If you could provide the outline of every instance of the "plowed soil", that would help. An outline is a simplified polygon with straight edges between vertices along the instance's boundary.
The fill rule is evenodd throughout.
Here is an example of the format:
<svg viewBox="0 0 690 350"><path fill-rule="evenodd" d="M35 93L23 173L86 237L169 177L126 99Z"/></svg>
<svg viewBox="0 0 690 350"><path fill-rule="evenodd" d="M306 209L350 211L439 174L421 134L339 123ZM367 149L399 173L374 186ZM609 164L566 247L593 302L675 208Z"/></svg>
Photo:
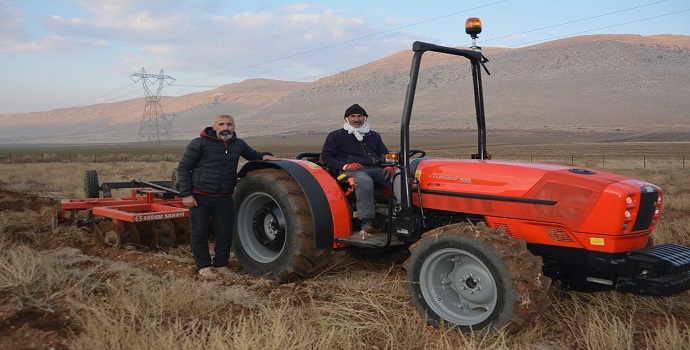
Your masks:
<svg viewBox="0 0 690 350"><path fill-rule="evenodd" d="M0 349L66 349L64 342L70 332L78 332L70 323L69 311L65 303L58 302L57 307L41 309L24 307L12 296L5 293L0 293ZM135 251L123 249L115 250L96 243L79 243L75 242L84 254L115 261L123 261L147 271L158 276L164 276L172 274L178 277L189 278L196 278L196 273L193 264L173 261L154 254L143 254L139 251ZM3 212L10 211L24 212L29 211L39 211L46 206L56 207L59 202L55 199L39 197L31 194L13 192L2 188L0 183L0 208ZM53 250L73 243L50 239L32 244L32 248L40 250ZM45 230L50 230L49 223L49 218L46 218ZM237 269L235 260L230 266ZM21 235L23 232L11 232L15 235Z"/></svg>

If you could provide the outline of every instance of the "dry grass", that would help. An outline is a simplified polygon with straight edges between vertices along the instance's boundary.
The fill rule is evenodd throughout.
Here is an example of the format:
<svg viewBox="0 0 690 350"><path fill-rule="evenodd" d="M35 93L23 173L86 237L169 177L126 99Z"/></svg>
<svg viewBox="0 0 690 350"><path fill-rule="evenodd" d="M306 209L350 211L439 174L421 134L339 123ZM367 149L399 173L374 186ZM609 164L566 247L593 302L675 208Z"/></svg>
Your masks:
<svg viewBox="0 0 690 350"><path fill-rule="evenodd" d="M54 252L38 252L25 245L9 243L5 239L0 245L0 249L3 253L0 257L0 292L11 297L8 307L20 309L38 309L53 312L58 300L67 295L76 291L82 292L91 290L91 288L84 284L91 271L83 268L70 269L65 266L61 260L55 261Z"/></svg>
<svg viewBox="0 0 690 350"><path fill-rule="evenodd" d="M65 345L72 349L302 349L641 349L688 349L690 342L690 299L687 292L670 298L656 298L609 292L589 293L565 292L555 287L550 292L552 305L534 327L511 335L501 332L464 335L450 329L429 328L411 304L405 285L406 275L400 266L371 265L356 261L341 251L328 269L312 280L282 285L244 274L231 282L203 282L171 275L159 276L130 263L91 256L76 248L35 249L35 244L50 238L80 246L88 237L81 229L62 226L55 235L47 227L49 209L0 212L0 296L10 296L3 301L5 308L36 308L53 311L65 303L69 311L71 331ZM83 193L83 174L85 169L97 169L101 181L128 181L135 177L148 180L168 180L177 161L105 163L0 164L0 181L5 189L60 198L81 197ZM654 234L656 243L667 242L690 245L690 179L687 170L669 164L643 168L610 160L603 169L656 183L666 190L664 217ZM157 258L192 264L189 248L179 247L166 252L145 252ZM445 156L456 151L441 148L428 152L430 156ZM592 160L591 167L602 169Z"/></svg>
<svg viewBox="0 0 690 350"><path fill-rule="evenodd" d="M70 342L70 347L76 349L110 348L153 349L303 349L454 349L460 346L475 349L497 349L528 348L544 337L544 333L534 330L513 336L502 333L485 333L466 336L449 329L430 329L408 302L400 275L394 276L384 271L378 273L367 271L358 278L362 271L349 271L344 275L330 276L318 281L308 282L294 294L295 284L278 286L272 293L261 298L256 295L263 289L249 286L240 289L220 285L216 282L197 282L186 280L156 281L142 282L125 288L111 286L98 298L86 294L71 298L73 317L81 330ZM353 278L364 281L353 289L348 289ZM253 298L260 298L259 304L244 301Z"/></svg>
<svg viewBox="0 0 690 350"><path fill-rule="evenodd" d="M144 180L170 180L173 169L177 166L177 162L133 162L119 163L84 163L50 164L35 163L19 164L2 164L3 173L0 179L6 189L18 192L36 193L57 198L80 198L84 196L84 172L88 169L94 169L98 171L99 182L115 182L130 181L136 178ZM117 196L118 192L112 193Z"/></svg>

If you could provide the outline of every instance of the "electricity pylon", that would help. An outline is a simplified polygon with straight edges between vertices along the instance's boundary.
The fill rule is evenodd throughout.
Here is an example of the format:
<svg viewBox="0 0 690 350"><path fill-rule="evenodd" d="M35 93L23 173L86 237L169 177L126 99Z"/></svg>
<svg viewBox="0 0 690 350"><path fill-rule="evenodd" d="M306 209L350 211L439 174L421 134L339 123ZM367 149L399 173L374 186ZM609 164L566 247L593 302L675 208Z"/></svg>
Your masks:
<svg viewBox="0 0 690 350"><path fill-rule="evenodd" d="M172 135L172 119L168 121L163 113L161 103L161 95L164 82L170 85L176 80L170 76L163 75L163 70L161 69L160 74L148 74L143 67L141 73L130 74L130 78L135 82L142 81L146 96L146 101L138 137L138 142L147 141L157 141L160 146L160 139L166 140L170 140ZM156 86L154 92L148 85Z"/></svg>

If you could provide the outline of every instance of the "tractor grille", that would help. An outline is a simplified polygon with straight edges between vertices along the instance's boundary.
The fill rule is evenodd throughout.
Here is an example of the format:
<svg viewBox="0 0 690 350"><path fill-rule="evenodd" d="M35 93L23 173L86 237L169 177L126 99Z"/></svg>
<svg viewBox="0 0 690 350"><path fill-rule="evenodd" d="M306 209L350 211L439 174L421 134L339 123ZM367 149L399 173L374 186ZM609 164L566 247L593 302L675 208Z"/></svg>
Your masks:
<svg viewBox="0 0 690 350"><path fill-rule="evenodd" d="M495 223L495 225L497 229L504 228L507 234L508 234L514 238L518 239L522 238L522 236L518 229L513 225L502 223Z"/></svg>
<svg viewBox="0 0 690 350"><path fill-rule="evenodd" d="M650 227L656 208L656 202L658 198L658 190L651 186L646 186L641 188L641 194L640 205L637 217L633 227L633 231L644 230Z"/></svg>
<svg viewBox="0 0 690 350"><path fill-rule="evenodd" d="M560 242L568 242L572 244L573 240L568 234L568 233L561 229L560 228L546 227L545 229L547 233L553 241Z"/></svg>

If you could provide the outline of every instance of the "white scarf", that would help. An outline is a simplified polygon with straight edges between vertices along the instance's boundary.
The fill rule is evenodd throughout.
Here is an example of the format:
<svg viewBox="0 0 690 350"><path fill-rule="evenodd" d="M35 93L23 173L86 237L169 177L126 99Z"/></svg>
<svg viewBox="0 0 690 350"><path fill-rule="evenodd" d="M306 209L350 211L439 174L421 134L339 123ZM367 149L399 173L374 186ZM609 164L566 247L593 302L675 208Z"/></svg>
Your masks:
<svg viewBox="0 0 690 350"><path fill-rule="evenodd" d="M365 134L369 133L370 132L370 128L369 123L365 121L361 127L357 128L356 128L352 126L346 121L343 126L344 129L350 134L354 134L354 135L358 141L362 141Z"/></svg>

